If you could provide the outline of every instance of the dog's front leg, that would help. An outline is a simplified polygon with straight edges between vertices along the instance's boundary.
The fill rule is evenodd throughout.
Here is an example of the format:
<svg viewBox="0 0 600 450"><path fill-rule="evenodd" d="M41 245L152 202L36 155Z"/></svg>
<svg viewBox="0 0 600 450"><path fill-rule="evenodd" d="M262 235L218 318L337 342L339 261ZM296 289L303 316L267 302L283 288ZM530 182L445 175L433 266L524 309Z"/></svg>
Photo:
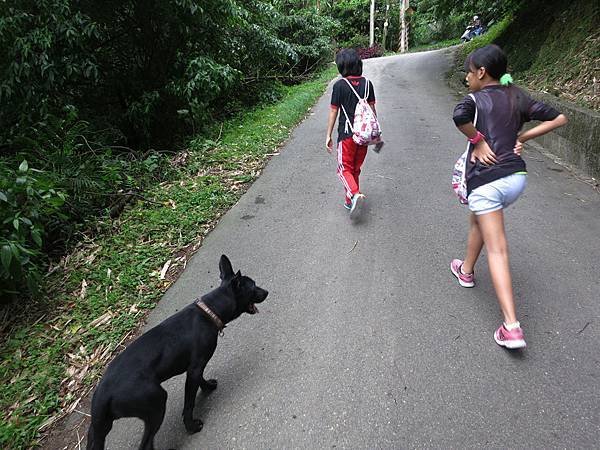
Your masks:
<svg viewBox="0 0 600 450"><path fill-rule="evenodd" d="M203 376L205 364L203 366L188 370L185 385L185 395L183 413L184 424L188 433L195 433L200 431L203 426L203 422L199 419L193 419L193 412L197 392L200 387L203 390L214 390L217 386L217 380L205 380Z"/></svg>
<svg viewBox="0 0 600 450"><path fill-rule="evenodd" d="M185 386L185 393L183 413L182 414L185 427L188 433L192 434L200 431L203 426L203 422L199 419L193 419L193 410L195 405L195 401L198 389L200 386L200 381L202 377L201 373L196 373L190 370L187 374Z"/></svg>

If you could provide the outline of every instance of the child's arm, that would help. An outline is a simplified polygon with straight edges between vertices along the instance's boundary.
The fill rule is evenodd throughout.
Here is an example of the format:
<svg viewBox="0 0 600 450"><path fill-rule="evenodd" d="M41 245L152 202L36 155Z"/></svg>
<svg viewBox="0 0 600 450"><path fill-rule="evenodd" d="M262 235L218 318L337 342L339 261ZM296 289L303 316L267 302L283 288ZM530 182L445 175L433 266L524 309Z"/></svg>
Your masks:
<svg viewBox="0 0 600 450"><path fill-rule="evenodd" d="M560 113L555 119L542 122L542 123L520 134L517 140L515 147L515 153L520 155L522 150L522 144L531 139L534 139L547 133L566 124L567 124L568 120L566 116Z"/></svg>
<svg viewBox="0 0 600 450"><path fill-rule="evenodd" d="M370 103L370 106L372 110L375 117L377 118L377 113L375 105L375 103Z"/></svg>
<svg viewBox="0 0 600 450"><path fill-rule="evenodd" d="M338 109L332 107L329 112L326 139L326 148L329 153L331 153L333 148L332 135L333 130L337 117L338 113Z"/></svg>
<svg viewBox="0 0 600 450"><path fill-rule="evenodd" d="M479 133L473 123L475 118L476 108L475 103L471 97L465 97L455 108L453 115L453 120L456 126L474 145L471 155L470 161L474 163L477 160L486 165L491 165L497 162L495 154L485 140L485 136Z"/></svg>
<svg viewBox="0 0 600 450"><path fill-rule="evenodd" d="M484 136L480 141L475 144L471 156L471 162L479 161L485 165L491 165L496 163L497 161L494 153L485 140ZM469 140L474 139L478 136L478 132L472 122L470 122L456 126Z"/></svg>

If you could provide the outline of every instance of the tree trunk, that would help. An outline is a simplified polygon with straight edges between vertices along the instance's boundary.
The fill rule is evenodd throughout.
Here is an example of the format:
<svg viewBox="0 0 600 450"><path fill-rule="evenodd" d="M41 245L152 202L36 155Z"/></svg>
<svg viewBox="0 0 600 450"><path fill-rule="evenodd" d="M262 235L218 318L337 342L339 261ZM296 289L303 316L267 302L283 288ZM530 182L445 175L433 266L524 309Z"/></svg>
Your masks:
<svg viewBox="0 0 600 450"><path fill-rule="evenodd" d="M371 0L370 13L370 41L369 46L371 47L373 46L375 41L374 37L375 25L375 0Z"/></svg>
<svg viewBox="0 0 600 450"><path fill-rule="evenodd" d="M407 50L407 46L406 25L405 14L407 6L408 0L400 0L400 38L399 49L402 54Z"/></svg>

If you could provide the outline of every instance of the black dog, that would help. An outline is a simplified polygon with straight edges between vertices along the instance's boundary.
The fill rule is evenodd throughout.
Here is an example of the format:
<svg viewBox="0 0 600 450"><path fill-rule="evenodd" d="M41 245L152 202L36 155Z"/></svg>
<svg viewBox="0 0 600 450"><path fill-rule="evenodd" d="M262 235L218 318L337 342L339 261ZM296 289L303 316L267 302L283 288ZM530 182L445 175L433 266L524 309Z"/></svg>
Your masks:
<svg viewBox="0 0 600 450"><path fill-rule="evenodd" d="M204 379L203 373L216 348L218 335L227 323L235 319L245 312L251 314L258 312L255 304L264 301L269 292L257 286L254 281L238 272L234 274L230 261L224 254L219 263L221 282L220 286L142 335L117 357L109 365L93 396L91 413L92 419L88 432L87 449L104 449L106 435L111 431L113 420L125 417L137 417L144 421L144 433L139 449L153 449L155 436L163 421L166 405L167 393L159 384L173 376L187 372L183 413L184 425L189 433L199 432L203 426L202 420L193 418L193 410L198 389L213 390L217 387L217 381Z"/></svg>

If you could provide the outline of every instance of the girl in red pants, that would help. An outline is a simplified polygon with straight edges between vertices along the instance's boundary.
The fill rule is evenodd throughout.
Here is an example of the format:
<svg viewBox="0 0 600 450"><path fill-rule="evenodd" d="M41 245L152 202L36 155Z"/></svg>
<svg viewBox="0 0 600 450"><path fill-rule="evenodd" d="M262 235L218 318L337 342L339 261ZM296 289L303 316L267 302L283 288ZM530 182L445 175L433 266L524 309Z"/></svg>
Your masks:
<svg viewBox="0 0 600 450"><path fill-rule="evenodd" d="M358 214L366 198L360 191L359 179L361 168L367 154L367 145L361 146L353 141L351 126L354 120L354 112L358 103L357 94L361 97L366 98L376 116L374 89L372 83L362 76L362 61L355 49L342 49L336 56L335 60L338 70L342 77L334 84L331 101L326 140L326 149L331 153L333 149L332 134L335 122L339 114L338 137L338 165L337 172L345 190L345 198L344 205L350 212L352 219ZM340 108L344 111L340 114Z"/></svg>

